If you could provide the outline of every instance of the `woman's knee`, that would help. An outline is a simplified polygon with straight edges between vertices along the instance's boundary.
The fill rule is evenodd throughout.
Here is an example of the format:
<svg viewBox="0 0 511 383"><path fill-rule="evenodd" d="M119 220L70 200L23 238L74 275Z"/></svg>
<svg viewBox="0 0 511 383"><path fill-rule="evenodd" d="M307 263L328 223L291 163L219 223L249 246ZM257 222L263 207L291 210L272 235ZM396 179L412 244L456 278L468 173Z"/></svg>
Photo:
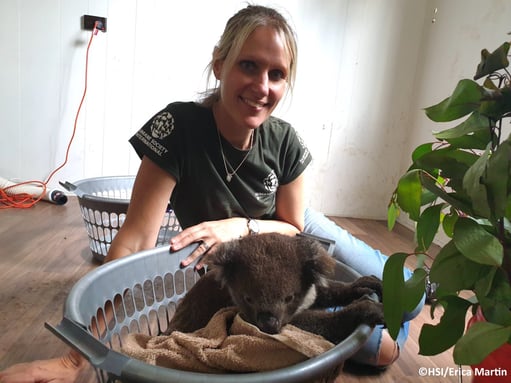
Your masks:
<svg viewBox="0 0 511 383"><path fill-rule="evenodd" d="M396 361L400 355L400 351L398 343L393 339L387 331L382 331L382 337L376 360L376 367L386 367L390 365Z"/></svg>

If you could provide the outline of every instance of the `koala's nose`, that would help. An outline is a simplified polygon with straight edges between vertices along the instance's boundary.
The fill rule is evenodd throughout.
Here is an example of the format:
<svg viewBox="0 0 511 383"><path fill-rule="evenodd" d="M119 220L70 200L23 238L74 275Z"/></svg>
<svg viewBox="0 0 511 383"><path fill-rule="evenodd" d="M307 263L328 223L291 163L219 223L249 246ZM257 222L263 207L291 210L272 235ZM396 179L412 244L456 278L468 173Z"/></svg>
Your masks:
<svg viewBox="0 0 511 383"><path fill-rule="evenodd" d="M257 326L260 330L269 334L276 334L280 332L280 322L275 316L268 312L262 312L257 314Z"/></svg>

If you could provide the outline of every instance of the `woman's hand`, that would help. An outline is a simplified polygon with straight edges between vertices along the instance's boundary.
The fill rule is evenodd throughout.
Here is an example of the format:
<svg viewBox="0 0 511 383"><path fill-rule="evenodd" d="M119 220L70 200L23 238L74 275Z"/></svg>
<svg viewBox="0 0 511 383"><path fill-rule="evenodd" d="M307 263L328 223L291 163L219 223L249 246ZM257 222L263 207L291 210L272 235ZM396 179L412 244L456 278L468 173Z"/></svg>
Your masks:
<svg viewBox="0 0 511 383"><path fill-rule="evenodd" d="M85 360L78 354L71 350L68 354L60 358L44 360L37 360L32 362L16 364L0 372L0 383L73 383L77 378L80 371L85 365Z"/></svg>
<svg viewBox="0 0 511 383"><path fill-rule="evenodd" d="M235 217L226 219L214 221L207 221L188 228L184 230L170 240L171 250L176 251L181 249L193 243L199 242L200 244L196 250L192 252L192 254L182 261L182 266L187 266L200 257L202 257L194 268L201 269L204 265L204 258L209 252L213 252L216 246L224 242L240 238L248 234L247 219L240 217Z"/></svg>

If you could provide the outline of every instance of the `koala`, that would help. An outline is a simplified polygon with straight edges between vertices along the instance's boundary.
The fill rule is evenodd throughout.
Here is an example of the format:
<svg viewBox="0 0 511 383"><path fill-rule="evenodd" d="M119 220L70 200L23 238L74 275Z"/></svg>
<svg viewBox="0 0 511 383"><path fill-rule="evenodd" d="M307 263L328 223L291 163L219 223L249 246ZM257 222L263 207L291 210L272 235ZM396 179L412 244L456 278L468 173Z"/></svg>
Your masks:
<svg viewBox="0 0 511 383"><path fill-rule="evenodd" d="M275 233L250 236L222 244L213 254L207 256L208 272L198 280L177 306L175 314L169 324L167 334L173 331L192 332L205 326L211 318L219 309L230 306L237 306L243 319L256 326L262 331L271 334L279 333L282 327L289 323L309 332L315 333L336 344L352 333L359 324L363 323L372 327L383 322L383 311L382 304L369 298L375 292L381 300L382 288L381 281L375 277L362 277L351 283L340 282L332 279L335 265L335 261L317 241L307 237L299 236L293 237ZM332 312L324 309L343 305L343 309Z"/></svg>

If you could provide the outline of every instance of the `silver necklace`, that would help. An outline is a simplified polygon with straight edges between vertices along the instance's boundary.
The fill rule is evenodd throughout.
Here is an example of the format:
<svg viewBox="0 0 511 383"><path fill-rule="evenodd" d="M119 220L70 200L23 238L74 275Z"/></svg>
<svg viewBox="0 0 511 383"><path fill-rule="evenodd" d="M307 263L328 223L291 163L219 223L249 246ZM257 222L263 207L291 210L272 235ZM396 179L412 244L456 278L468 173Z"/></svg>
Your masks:
<svg viewBox="0 0 511 383"><path fill-rule="evenodd" d="M253 146L254 135L254 131L252 129L250 140L250 146L247 152L242 160L235 169L233 167L229 162L226 157L224 153L222 142L219 131L217 128L217 133L219 141L221 153L226 174L226 180L227 182L231 182L232 178L244 163L251 151ZM228 167L233 170L229 173Z"/></svg>

